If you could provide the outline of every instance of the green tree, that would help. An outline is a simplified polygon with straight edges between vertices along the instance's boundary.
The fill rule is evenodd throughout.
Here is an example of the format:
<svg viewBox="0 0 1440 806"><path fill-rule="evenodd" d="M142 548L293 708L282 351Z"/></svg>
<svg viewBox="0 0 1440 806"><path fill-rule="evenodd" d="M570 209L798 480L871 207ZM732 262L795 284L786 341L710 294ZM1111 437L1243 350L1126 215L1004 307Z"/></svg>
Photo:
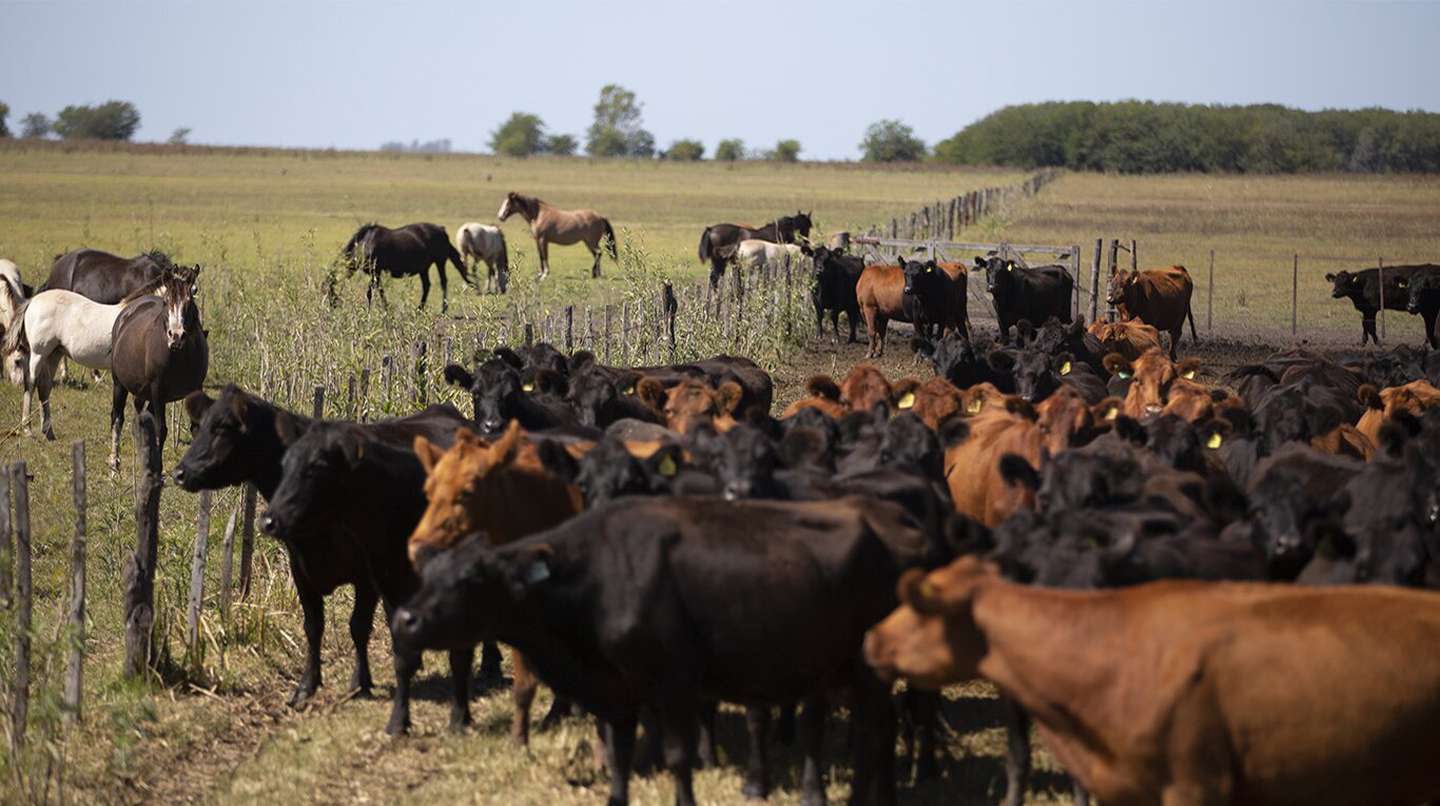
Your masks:
<svg viewBox="0 0 1440 806"><path fill-rule="evenodd" d="M732 139L723 139L717 145L714 158L718 161L735 161L744 159L745 155L745 148L743 140L736 138Z"/></svg>
<svg viewBox="0 0 1440 806"><path fill-rule="evenodd" d="M654 136L642 127L642 105L633 92L615 84L608 84L601 89L600 97L594 107L594 121L587 131L586 151L593 156L651 156L654 152Z"/></svg>
<svg viewBox="0 0 1440 806"><path fill-rule="evenodd" d="M7 104L0 101L0 137L11 137L6 121L10 110Z"/></svg>
<svg viewBox="0 0 1440 806"><path fill-rule="evenodd" d="M44 113L35 112L27 115L21 120L21 136L25 138L45 138L51 133L53 123Z"/></svg>
<svg viewBox="0 0 1440 806"><path fill-rule="evenodd" d="M912 162L924 159L928 150L923 140L915 136L911 127L898 120L885 119L874 123L869 126L860 145L863 161L876 162Z"/></svg>
<svg viewBox="0 0 1440 806"><path fill-rule="evenodd" d="M673 142L664 153L666 159L678 161L698 161L703 159L705 147L700 141L691 139L681 139Z"/></svg>
<svg viewBox="0 0 1440 806"><path fill-rule="evenodd" d="M779 140L774 149L765 154L767 160L779 162L798 162L802 147L798 140L791 139Z"/></svg>
<svg viewBox="0 0 1440 806"><path fill-rule="evenodd" d="M578 145L576 138L568 134L557 134L546 137L542 144L542 152L557 156L571 156L576 152Z"/></svg>
<svg viewBox="0 0 1440 806"><path fill-rule="evenodd" d="M141 117L134 105L128 102L112 100L98 106L88 106L70 105L61 110L53 126L54 131L64 139L78 139L129 140L139 128Z"/></svg>
<svg viewBox="0 0 1440 806"><path fill-rule="evenodd" d="M170 144L177 145L183 145L187 143L192 130L188 127L177 127L166 141Z"/></svg>
<svg viewBox="0 0 1440 806"><path fill-rule="evenodd" d="M515 157L525 157L540 152L545 141L544 126L543 120L537 115L517 111L491 133L489 144L491 150L494 154Z"/></svg>

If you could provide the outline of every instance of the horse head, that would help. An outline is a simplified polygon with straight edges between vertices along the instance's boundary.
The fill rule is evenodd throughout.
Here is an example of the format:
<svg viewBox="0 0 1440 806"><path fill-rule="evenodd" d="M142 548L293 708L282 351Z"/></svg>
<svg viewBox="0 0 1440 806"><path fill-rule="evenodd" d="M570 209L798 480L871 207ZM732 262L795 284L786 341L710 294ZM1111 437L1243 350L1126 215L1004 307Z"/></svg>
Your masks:
<svg viewBox="0 0 1440 806"><path fill-rule="evenodd" d="M509 191L497 214L498 221L504 222L510 215L519 212L528 222L535 217L536 200L513 191Z"/></svg>
<svg viewBox="0 0 1440 806"><path fill-rule="evenodd" d="M360 266L364 259L371 251L370 242L380 226L376 223L370 222L360 226L343 247L342 254L347 266L347 276L351 275ZM356 254L358 246L360 254Z"/></svg>
<svg viewBox="0 0 1440 806"><path fill-rule="evenodd" d="M176 266L172 264L164 268L158 293L166 308L166 345L173 351L182 347L188 335L199 331L199 318L198 309L194 304L194 299L198 292L198 277L200 266Z"/></svg>

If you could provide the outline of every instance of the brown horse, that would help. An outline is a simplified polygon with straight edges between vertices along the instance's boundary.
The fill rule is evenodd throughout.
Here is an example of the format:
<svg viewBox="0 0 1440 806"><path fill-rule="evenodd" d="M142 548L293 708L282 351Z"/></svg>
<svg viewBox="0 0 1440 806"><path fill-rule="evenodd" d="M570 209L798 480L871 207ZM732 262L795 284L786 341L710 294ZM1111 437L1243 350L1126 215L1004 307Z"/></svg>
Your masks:
<svg viewBox="0 0 1440 806"><path fill-rule="evenodd" d="M593 255L592 277L601 277L601 244L603 240L612 258L619 262L615 235L609 220L590 209L561 210L535 197L527 196L512 191L508 193L497 214L501 222L517 211L527 222L536 241L540 264L540 279L548 277L548 244L570 245L583 241Z"/></svg>
<svg viewBox="0 0 1440 806"><path fill-rule="evenodd" d="M128 304L115 320L112 331L111 369L113 383L111 468L118 469L118 448L127 395L134 394L137 417L147 410L156 418L158 443L163 447L166 436L165 404L200 389L208 370L208 345L194 298L200 267L177 267L167 261L163 266L158 296L144 297Z"/></svg>
<svg viewBox="0 0 1440 806"><path fill-rule="evenodd" d="M804 238L807 242L813 225L810 213L797 211L796 215L781 217L761 227L724 223L708 226L702 233L698 250L699 259L703 262L710 261L712 269L710 279L712 287L717 287L723 275L726 263L733 259L740 242L746 240L759 240L782 244L797 243L797 238Z"/></svg>

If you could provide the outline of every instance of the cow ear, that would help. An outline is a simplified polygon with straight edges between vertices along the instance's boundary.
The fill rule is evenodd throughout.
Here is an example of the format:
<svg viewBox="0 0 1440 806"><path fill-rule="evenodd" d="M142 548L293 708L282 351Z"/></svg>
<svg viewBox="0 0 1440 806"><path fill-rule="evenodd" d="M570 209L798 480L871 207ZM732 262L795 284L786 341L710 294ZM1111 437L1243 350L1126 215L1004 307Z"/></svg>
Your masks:
<svg viewBox="0 0 1440 806"><path fill-rule="evenodd" d="M1219 417L1208 420L1199 429L1199 440L1206 449L1215 450L1221 447L1232 431L1232 427L1229 421Z"/></svg>
<svg viewBox="0 0 1440 806"><path fill-rule="evenodd" d="M513 462L518 453L522 437L522 431L518 420L511 419L503 435L490 446L490 467L495 468L505 466Z"/></svg>
<svg viewBox="0 0 1440 806"><path fill-rule="evenodd" d="M308 424L289 412L277 409L274 424L276 433L283 444L288 446L299 440L304 434L308 428ZM245 426L246 420L242 417L242 430Z"/></svg>
<svg viewBox="0 0 1440 806"><path fill-rule="evenodd" d="M973 258L973 264L976 269L984 269L987 265L986 261L981 258L977 256Z"/></svg>
<svg viewBox="0 0 1440 806"><path fill-rule="evenodd" d="M443 377L448 384L464 389L469 389L473 386L474 380L474 375L459 364L451 363L446 366L443 371Z"/></svg>
<svg viewBox="0 0 1440 806"><path fill-rule="evenodd" d="M936 616L944 612L945 608L938 590L935 585L926 578L926 571L915 568L905 572L899 580L897 593L900 600L922 615Z"/></svg>
<svg viewBox="0 0 1440 806"><path fill-rule="evenodd" d="M579 474L579 464L562 443L552 440L541 440L536 448L542 465L549 474L566 483L573 483Z"/></svg>
<svg viewBox="0 0 1440 806"><path fill-rule="evenodd" d="M1009 485L1013 487L1022 487L1032 492L1038 491L1040 486L1040 477L1038 471L1024 457L1014 453L1007 453L1001 456L999 463L999 469L1002 479Z"/></svg>
<svg viewBox="0 0 1440 806"><path fill-rule="evenodd" d="M1324 279L1328 282L1334 282L1336 275L1332 273L1328 273L1324 275Z"/></svg>
<svg viewBox="0 0 1440 806"><path fill-rule="evenodd" d="M1055 357L1055 364L1057 373L1062 376L1069 376L1073 370L1073 356L1067 351L1061 353Z"/></svg>
<svg viewBox="0 0 1440 806"><path fill-rule="evenodd" d="M1018 416L1034 421L1038 420L1038 412L1030 402L1018 396L1011 395L1005 397L1005 407L1007 411Z"/></svg>
<svg viewBox="0 0 1440 806"><path fill-rule="evenodd" d="M1123 379L1130 379L1133 375L1133 367L1130 362L1118 353L1110 353L1105 356L1102 362L1103 367L1114 376Z"/></svg>
<svg viewBox="0 0 1440 806"><path fill-rule="evenodd" d="M656 411L661 411L664 407L667 393L663 385L656 379L649 377L643 377L634 385L634 394L646 405Z"/></svg>
<svg viewBox="0 0 1440 806"><path fill-rule="evenodd" d="M578 373L587 367L596 363L596 357L592 351L582 349L572 354L569 361L569 369L572 375Z"/></svg>
<svg viewBox="0 0 1440 806"><path fill-rule="evenodd" d="M1102 400L1092 408L1092 412L1095 419L1102 421L1111 422L1115 420L1120 414L1123 404L1120 398L1113 396L1108 396Z"/></svg>
<svg viewBox="0 0 1440 806"><path fill-rule="evenodd" d="M1176 366L1176 375L1187 380L1193 380L1201 367L1201 363L1198 358L1190 357L1182 360Z"/></svg>
<svg viewBox="0 0 1440 806"><path fill-rule="evenodd" d="M523 368L524 362L522 358L511 348L502 346L494 349L493 354L512 367L518 370Z"/></svg>
<svg viewBox="0 0 1440 806"><path fill-rule="evenodd" d="M998 349L990 352L987 357L987 362L991 368L998 372L1012 372L1016 363L1015 357L1008 351L1002 349Z"/></svg>
<svg viewBox="0 0 1440 806"><path fill-rule="evenodd" d="M554 558L554 550L550 545L541 543L530 547L514 556L507 558L506 580L509 591L514 600L523 601L539 586L543 585L552 575L552 565Z"/></svg>
<svg viewBox="0 0 1440 806"><path fill-rule="evenodd" d="M1383 410L1383 402L1377 388L1372 384L1362 384L1359 388L1357 394L1358 400L1369 409L1378 410Z"/></svg>
<svg viewBox="0 0 1440 806"><path fill-rule="evenodd" d="M910 344L912 351L918 355L922 355L928 359L934 355L935 347L933 343L924 337L916 336L911 339Z"/></svg>
<svg viewBox="0 0 1440 806"><path fill-rule="evenodd" d="M743 390L739 385L731 380L721 384L717 391L720 405L721 413L733 415L737 409L743 396Z"/></svg>
<svg viewBox="0 0 1440 806"><path fill-rule="evenodd" d="M353 469L357 467L365 455L368 439L361 434L351 431L344 433L341 445L342 453L349 467Z"/></svg>
<svg viewBox="0 0 1440 806"><path fill-rule="evenodd" d="M198 425L215 401L202 391L197 390L186 396L184 403L186 412L192 423Z"/></svg>
<svg viewBox="0 0 1440 806"><path fill-rule="evenodd" d="M836 402L840 401L841 393L840 388L829 375L815 375L810 378L806 386L807 392L813 396Z"/></svg>
<svg viewBox="0 0 1440 806"><path fill-rule="evenodd" d="M674 479L682 468L684 461L684 452L680 446L672 444L663 445L644 460L644 465L651 476L658 476L667 480Z"/></svg>
<svg viewBox="0 0 1440 806"><path fill-rule="evenodd" d="M948 448L964 442L969 438L971 430L964 417L959 415L952 415L940 423L938 430L939 439L943 447Z"/></svg>
<svg viewBox="0 0 1440 806"><path fill-rule="evenodd" d="M892 394L897 409L908 410L914 407L916 400L916 391L920 386L920 382L913 378L903 378L892 384Z"/></svg>
<svg viewBox="0 0 1440 806"><path fill-rule="evenodd" d="M413 441L413 449L427 476L432 474L435 466L440 459L442 454L440 450L424 436L418 434Z"/></svg>

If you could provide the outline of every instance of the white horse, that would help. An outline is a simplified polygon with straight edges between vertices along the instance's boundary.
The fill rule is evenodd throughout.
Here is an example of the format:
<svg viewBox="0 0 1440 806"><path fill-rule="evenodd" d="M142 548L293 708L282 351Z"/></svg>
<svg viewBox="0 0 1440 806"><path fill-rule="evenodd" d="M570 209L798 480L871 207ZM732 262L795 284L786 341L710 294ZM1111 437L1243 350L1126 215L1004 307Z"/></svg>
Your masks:
<svg viewBox="0 0 1440 806"><path fill-rule="evenodd" d="M734 260L741 271L757 272L764 270L784 272L787 266L793 271L801 272L797 276L804 277L809 275L813 268L813 260L796 244L779 244L756 239L743 240L738 244Z"/></svg>
<svg viewBox="0 0 1440 806"><path fill-rule="evenodd" d="M129 304L156 291L163 282L159 280L133 293L116 305L100 304L71 291L56 289L43 291L19 305L0 345L0 354L9 355L16 351L25 356L20 384L23 388L22 423L26 434L30 434L30 415L33 393L38 390L42 409L42 430L48 440L55 440L49 402L56 367L64 356L94 370L110 370L111 364L112 331L116 319Z"/></svg>
<svg viewBox="0 0 1440 806"><path fill-rule="evenodd" d="M27 301L27 293L16 264L8 260L0 259L0 341L14 324L17 310ZM26 355L20 350L3 352L3 375L18 386L23 386Z"/></svg>
<svg viewBox="0 0 1440 806"><path fill-rule="evenodd" d="M508 283L508 252L503 232L499 227L484 225L477 222L469 222L460 226L456 234L456 244L462 260L473 270L478 260L483 260L487 266L487 280L485 293L494 293L498 277L498 293L505 294Z"/></svg>

